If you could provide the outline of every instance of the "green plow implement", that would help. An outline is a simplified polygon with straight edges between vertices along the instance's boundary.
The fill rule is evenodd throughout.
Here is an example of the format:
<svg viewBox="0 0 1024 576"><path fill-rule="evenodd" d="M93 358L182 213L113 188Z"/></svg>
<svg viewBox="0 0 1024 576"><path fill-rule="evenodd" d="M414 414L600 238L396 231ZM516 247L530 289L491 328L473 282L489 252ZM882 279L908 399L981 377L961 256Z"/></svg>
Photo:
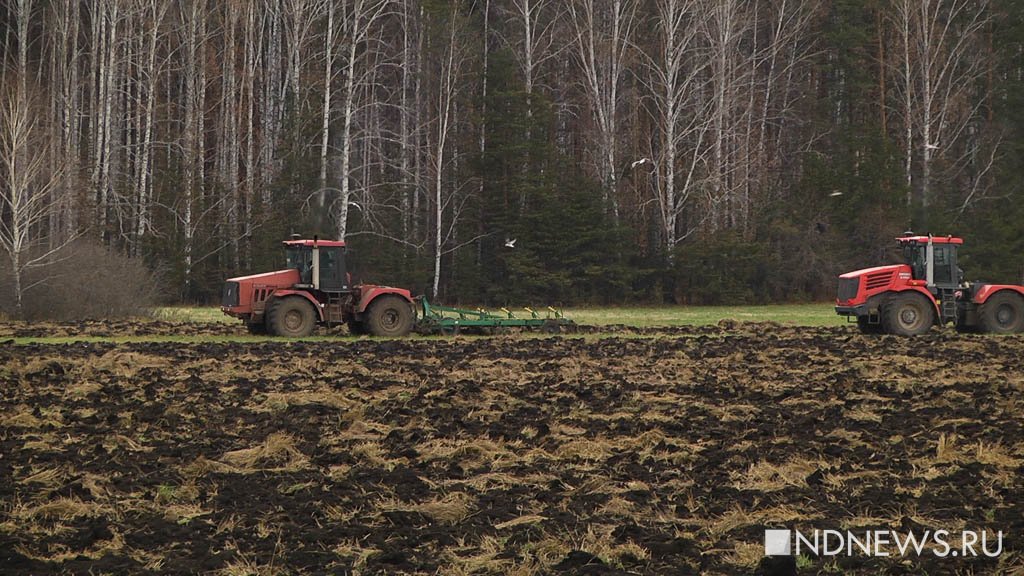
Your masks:
<svg viewBox="0 0 1024 576"><path fill-rule="evenodd" d="M548 306L545 312L540 313L528 307L523 309L529 316L518 316L504 307L500 309L500 313L492 312L482 309L470 310L430 304L425 296L416 298L421 308L416 328L418 332L428 334L457 334L463 331L482 334L494 334L515 328L540 331L546 333L553 334L565 331L575 331L576 323L565 317L560 311Z"/></svg>

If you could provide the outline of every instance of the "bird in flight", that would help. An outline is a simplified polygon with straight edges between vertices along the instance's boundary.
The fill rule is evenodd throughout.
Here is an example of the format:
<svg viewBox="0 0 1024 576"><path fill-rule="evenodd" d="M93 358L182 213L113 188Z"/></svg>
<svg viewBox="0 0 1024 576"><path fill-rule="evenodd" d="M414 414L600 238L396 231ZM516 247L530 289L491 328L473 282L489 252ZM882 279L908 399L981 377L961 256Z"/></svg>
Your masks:
<svg viewBox="0 0 1024 576"><path fill-rule="evenodd" d="M645 157L645 158L640 159L635 161L631 163L630 168L632 169L636 169L637 167L650 162L652 161L650 159Z"/></svg>
<svg viewBox="0 0 1024 576"><path fill-rule="evenodd" d="M504 244L506 248L515 248L515 244L517 240L518 239L512 239L506 238L505 243L506 244Z"/></svg>

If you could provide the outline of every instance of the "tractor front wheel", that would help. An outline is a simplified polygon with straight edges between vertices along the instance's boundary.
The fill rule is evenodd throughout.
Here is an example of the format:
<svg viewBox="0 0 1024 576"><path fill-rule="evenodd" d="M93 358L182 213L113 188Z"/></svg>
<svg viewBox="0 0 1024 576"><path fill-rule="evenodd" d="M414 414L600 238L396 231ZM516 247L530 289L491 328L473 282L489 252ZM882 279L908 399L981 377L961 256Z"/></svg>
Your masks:
<svg viewBox="0 0 1024 576"><path fill-rule="evenodd" d="M1024 331L1024 299L1017 294L1006 291L1002 291L991 296L979 309L982 329L990 333L1014 333Z"/></svg>
<svg viewBox="0 0 1024 576"><path fill-rule="evenodd" d="M372 302L364 317L364 325L371 335L383 337L402 337L408 335L413 328L415 317L412 307L406 300L397 296L380 296Z"/></svg>
<svg viewBox="0 0 1024 576"><path fill-rule="evenodd" d="M921 335L927 333L934 323L935 313L934 306L922 296L915 293L904 293L896 296L885 305L882 310L882 325L886 333L907 336Z"/></svg>
<svg viewBox="0 0 1024 576"><path fill-rule="evenodd" d="M297 338L309 336L316 327L316 313L311 304L300 297L286 297L272 303L267 313L267 325L271 334L284 337Z"/></svg>

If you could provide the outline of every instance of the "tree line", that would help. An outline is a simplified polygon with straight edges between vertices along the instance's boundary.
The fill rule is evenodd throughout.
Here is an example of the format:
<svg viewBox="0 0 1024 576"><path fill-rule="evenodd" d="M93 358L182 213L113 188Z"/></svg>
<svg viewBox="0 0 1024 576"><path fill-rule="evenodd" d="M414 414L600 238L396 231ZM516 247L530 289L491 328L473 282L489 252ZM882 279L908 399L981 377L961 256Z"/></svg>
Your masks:
<svg viewBox="0 0 1024 576"><path fill-rule="evenodd" d="M227 276L280 267L279 241L294 233L347 240L363 279L406 286L451 301L496 303L543 298L557 303L667 301L696 304L829 297L836 272L888 258L893 236L906 229L969 236L967 261L981 273L1019 282L1024 275L1020 197L1024 9L1011 0L53 0L1 0L0 17L2 119L0 123L0 240L8 257L11 294L29 293L23 274L52 262L70 242L86 240L158 269L170 296L183 301L211 301Z"/></svg>

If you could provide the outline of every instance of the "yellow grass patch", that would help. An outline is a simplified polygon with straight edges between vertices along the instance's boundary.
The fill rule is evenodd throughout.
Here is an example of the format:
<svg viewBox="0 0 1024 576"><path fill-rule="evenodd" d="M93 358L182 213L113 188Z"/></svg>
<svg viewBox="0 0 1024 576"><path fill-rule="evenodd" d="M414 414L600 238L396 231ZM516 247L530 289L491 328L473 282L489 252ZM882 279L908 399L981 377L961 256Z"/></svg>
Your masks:
<svg viewBox="0 0 1024 576"><path fill-rule="evenodd" d="M161 508L164 518L168 521L183 525L186 525L196 518L207 515L213 512L194 504L171 504Z"/></svg>
<svg viewBox="0 0 1024 576"><path fill-rule="evenodd" d="M555 454L559 457L565 459L579 460L597 462L605 460L612 455L613 445L601 438L595 438L593 439L581 439L571 440L563 444L556 449Z"/></svg>
<svg viewBox="0 0 1024 576"><path fill-rule="evenodd" d="M53 490L63 485L68 475L67 471L59 467L57 468L43 468L18 481L23 484L35 484L49 490Z"/></svg>
<svg viewBox="0 0 1024 576"><path fill-rule="evenodd" d="M738 506L717 517L706 521L703 529L712 536L720 536L737 529L753 525L780 524L788 524L793 522L810 520L820 517L818 513L804 509L798 510L788 506L779 506L763 509L746 510Z"/></svg>
<svg viewBox="0 0 1024 576"><path fill-rule="evenodd" d="M93 543L90 547L84 550L74 550L67 546L59 544L49 548L46 555L36 553L23 546L14 546L15 550L24 556L34 560L59 564L71 560L83 557L92 560L97 560L110 553L118 553L124 549L125 543L122 534L112 527L110 528L112 535L110 539Z"/></svg>
<svg viewBox="0 0 1024 576"><path fill-rule="evenodd" d="M61 497L54 500L32 506L22 506L15 508L12 512L13 517L23 520L36 520L40 519L57 520L64 520L79 517L98 517L106 514L110 511L105 507L95 502L85 502L77 498L67 497Z"/></svg>
<svg viewBox="0 0 1024 576"><path fill-rule="evenodd" d="M24 405L19 405L9 412L0 417L0 427L11 428L20 428L35 429L43 426L44 422L35 416L31 407Z"/></svg>
<svg viewBox="0 0 1024 576"><path fill-rule="evenodd" d="M504 551L503 543L493 536L484 536L478 544L469 546L462 546L445 554L445 560L439 571L443 574L453 576L468 576L474 574L506 574L512 563L511 559L497 557ZM464 556L464 552L474 552Z"/></svg>
<svg viewBox="0 0 1024 576"><path fill-rule="evenodd" d="M73 383L66 387L64 391L64 396L70 398L83 398L95 392L99 392L103 389L103 385L93 381L85 380Z"/></svg>
<svg viewBox="0 0 1024 576"><path fill-rule="evenodd" d="M999 444L986 444L980 441L977 445L974 456L977 462L1002 468L1009 469L1017 469L1020 465L1021 459L1014 456L1010 449Z"/></svg>
<svg viewBox="0 0 1024 576"><path fill-rule="evenodd" d="M822 464L815 461L793 459L780 464L774 464L763 460L751 465L745 473L732 473L733 486L741 490L752 490L766 492L778 491L791 486L796 487L806 487L806 478L818 469Z"/></svg>
<svg viewBox="0 0 1024 576"><path fill-rule="evenodd" d="M463 492L453 492L443 497L420 503L409 503L394 500L381 502L378 507L382 511L399 511L420 513L436 522L448 524L455 524L469 516L473 509L474 498Z"/></svg>
<svg viewBox="0 0 1024 576"><path fill-rule="evenodd" d="M612 535L616 526L602 525L591 525L579 543L578 549L589 553L599 558L607 564L621 568L628 561L643 561L650 557L649 551L631 540L621 544L616 543Z"/></svg>
<svg viewBox="0 0 1024 576"><path fill-rule="evenodd" d="M527 524L533 524L547 520L547 517L534 514L526 515L494 525L494 529L501 530Z"/></svg>
<svg viewBox="0 0 1024 576"><path fill-rule="evenodd" d="M452 440L448 439L438 439L430 441L417 447L423 459L427 461L436 460L454 460L460 463L463 467L472 468L487 464L496 465L498 460L515 460L515 455L508 449L515 444L498 444L486 438Z"/></svg>
<svg viewBox="0 0 1024 576"><path fill-rule="evenodd" d="M730 564L747 568L754 568L761 560L765 555L763 543L758 544L746 543L736 543L732 552L724 557L725 562Z"/></svg>
<svg viewBox="0 0 1024 576"><path fill-rule="evenodd" d="M86 365L86 372L95 371L107 371L121 378L132 378L138 375L145 368L163 368L169 366L170 362L168 358L133 352L127 352L112 350L94 360Z"/></svg>
<svg viewBox="0 0 1024 576"><path fill-rule="evenodd" d="M278 432L268 436L264 442L254 447L227 452L221 458L222 463L239 468L244 474L262 470L273 471L293 471L305 468L309 463L308 458L296 447L296 443L293 437L287 434Z"/></svg>
<svg viewBox="0 0 1024 576"><path fill-rule="evenodd" d="M635 508L633 502L617 496L609 499L601 508L601 513L603 514L627 518L632 517Z"/></svg>
<svg viewBox="0 0 1024 576"><path fill-rule="evenodd" d="M291 406L320 405L347 411L356 403L341 393L334 390L319 390L302 391L290 392L268 392L262 404L255 408L255 411L268 412L274 412L284 410Z"/></svg>
<svg viewBox="0 0 1024 576"><path fill-rule="evenodd" d="M120 449L129 452L150 452L154 448L145 446L139 442L127 436L117 434L106 436L102 444L105 449L109 452L114 452Z"/></svg>
<svg viewBox="0 0 1024 576"><path fill-rule="evenodd" d="M353 559L353 576L361 576L366 565L369 559L376 554L381 553L379 549L371 547L363 547L360 541L356 540L344 542L334 547L333 552L342 558L347 559Z"/></svg>
<svg viewBox="0 0 1024 576"><path fill-rule="evenodd" d="M191 463L179 469L179 473L184 477L195 478L204 476L210 473L237 473L241 471L234 466L228 465L220 462L208 460L205 456L200 455Z"/></svg>

